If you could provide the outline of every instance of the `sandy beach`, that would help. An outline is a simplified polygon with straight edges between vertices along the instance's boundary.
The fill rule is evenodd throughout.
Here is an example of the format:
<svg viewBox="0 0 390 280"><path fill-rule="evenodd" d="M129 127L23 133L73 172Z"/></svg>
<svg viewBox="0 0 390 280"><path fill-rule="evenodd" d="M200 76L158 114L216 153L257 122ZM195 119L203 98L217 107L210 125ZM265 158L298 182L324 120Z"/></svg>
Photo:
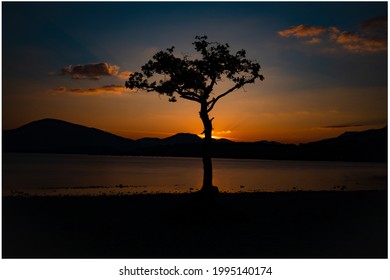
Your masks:
<svg viewBox="0 0 390 280"><path fill-rule="evenodd" d="M22 197L3 197L3 258L388 258L387 191L331 191L307 192L297 191L290 192L221 194L210 202L196 194L155 194L126 196Z"/></svg>

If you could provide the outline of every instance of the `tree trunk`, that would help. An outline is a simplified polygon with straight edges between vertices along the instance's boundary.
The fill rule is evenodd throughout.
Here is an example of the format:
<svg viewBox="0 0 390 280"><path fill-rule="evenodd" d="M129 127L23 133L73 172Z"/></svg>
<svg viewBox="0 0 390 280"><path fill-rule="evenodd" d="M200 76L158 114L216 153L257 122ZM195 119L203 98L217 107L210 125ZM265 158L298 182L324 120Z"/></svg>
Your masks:
<svg viewBox="0 0 390 280"><path fill-rule="evenodd" d="M201 107L200 117L201 117L204 127L204 134L205 136L203 140L202 147L202 155L204 175L203 178L203 184L201 190L201 192L209 193L213 193L218 192L217 188L213 186L212 179L213 179L212 170L211 148L212 130L212 122L209 118L207 110L207 104L202 104Z"/></svg>

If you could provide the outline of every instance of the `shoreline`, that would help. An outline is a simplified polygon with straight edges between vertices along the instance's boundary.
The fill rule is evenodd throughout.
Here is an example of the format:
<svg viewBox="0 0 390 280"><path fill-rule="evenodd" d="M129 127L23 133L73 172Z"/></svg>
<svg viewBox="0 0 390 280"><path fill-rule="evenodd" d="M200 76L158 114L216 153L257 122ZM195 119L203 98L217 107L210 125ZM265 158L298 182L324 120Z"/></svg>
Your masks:
<svg viewBox="0 0 390 280"><path fill-rule="evenodd" d="M387 258L388 226L387 210L388 202L387 191L290 191L292 192L256 193L221 193L212 201L207 201L194 193L180 194L148 194L113 196L97 196L3 197L3 258Z"/></svg>
<svg viewBox="0 0 390 280"><path fill-rule="evenodd" d="M3 193L2 198L6 199L11 198L87 198L91 198L104 197L108 198L127 197L158 196L164 197L167 196L197 196L201 189L189 188L189 190L180 192L179 191L173 192L154 191L148 192L149 191L135 192L115 192L107 193L103 192L95 193L66 193L56 192L59 190L76 190L113 189L140 188L147 188L147 186L89 186L87 187L70 187L48 188L41 188L44 190L52 191L51 193L41 192L28 192L24 190L18 191L7 191L7 195ZM236 191L223 191L219 190L219 196L225 196L267 194L301 193L341 193L345 192L349 193L374 192L387 192L387 190L382 188L362 189L349 189L345 186L339 185L328 189L311 190L307 190L294 187L289 190L278 190L272 191L256 190L248 191L244 190Z"/></svg>

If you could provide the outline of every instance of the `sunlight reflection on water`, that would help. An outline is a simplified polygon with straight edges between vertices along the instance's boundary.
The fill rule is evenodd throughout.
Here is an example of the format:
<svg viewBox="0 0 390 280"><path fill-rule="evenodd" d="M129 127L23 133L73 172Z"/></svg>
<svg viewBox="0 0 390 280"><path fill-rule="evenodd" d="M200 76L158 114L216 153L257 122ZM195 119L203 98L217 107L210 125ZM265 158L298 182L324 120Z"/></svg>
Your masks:
<svg viewBox="0 0 390 280"><path fill-rule="evenodd" d="M192 192L201 188L203 174L201 158L143 157L38 154L3 154L3 195L17 194L62 195L106 195L171 192L175 193ZM316 162L231 159L213 159L214 173L214 185L218 186L219 190L225 192L319 190L360 190L387 189L387 163Z"/></svg>

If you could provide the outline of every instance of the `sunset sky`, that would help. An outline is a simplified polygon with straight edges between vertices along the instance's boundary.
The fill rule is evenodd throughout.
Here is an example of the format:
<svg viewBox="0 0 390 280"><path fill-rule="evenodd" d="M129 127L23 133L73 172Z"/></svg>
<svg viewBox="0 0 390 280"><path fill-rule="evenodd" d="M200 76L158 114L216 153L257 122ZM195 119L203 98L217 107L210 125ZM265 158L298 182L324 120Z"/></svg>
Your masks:
<svg viewBox="0 0 390 280"><path fill-rule="evenodd" d="M130 73L137 71L158 51L175 45L175 55L196 55L192 43L197 35L207 35L209 40L229 44L233 52L245 48L248 58L260 63L265 80L245 87L221 99L212 111L214 135L236 141L272 140L287 143L299 143L337 136L345 131L356 131L387 126L387 2L367 3L276 3L249 2L245 3L177 3L134 3L128 2L102 3L12 3L2 2L2 129L12 129L32 121L45 118L55 118L103 130L129 138L155 137L164 138L180 132L199 134L203 131L198 103L180 99L175 103L168 102L168 98L154 93L132 92L123 86ZM220 82L220 91L225 86Z"/></svg>

